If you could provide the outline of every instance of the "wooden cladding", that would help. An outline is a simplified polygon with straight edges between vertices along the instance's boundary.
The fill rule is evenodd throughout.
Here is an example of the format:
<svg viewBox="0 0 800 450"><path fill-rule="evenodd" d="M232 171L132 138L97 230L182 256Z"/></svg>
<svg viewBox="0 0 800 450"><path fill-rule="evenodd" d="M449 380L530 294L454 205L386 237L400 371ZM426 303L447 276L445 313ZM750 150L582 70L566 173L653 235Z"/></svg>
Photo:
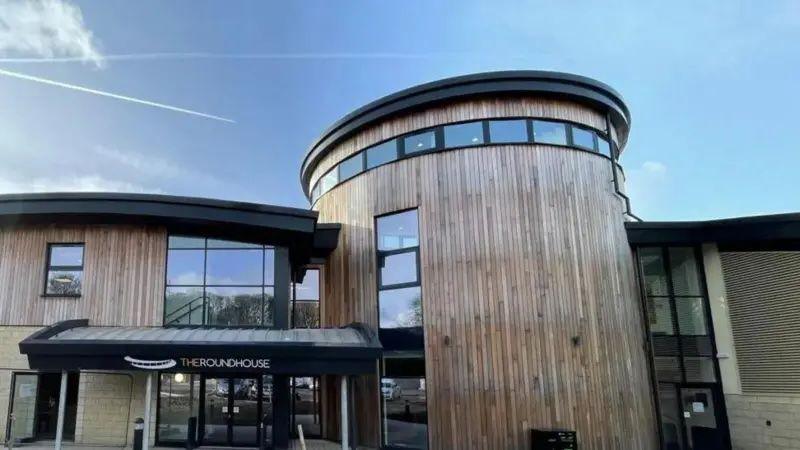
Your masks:
<svg viewBox="0 0 800 450"><path fill-rule="evenodd" d="M135 226L27 226L23 228L10 227L0 228L0 325L48 325L64 319L88 318L91 325L156 326L162 323L166 252L166 229L159 227ZM85 243L82 295L77 298L55 297L43 297L47 243Z"/></svg>
<svg viewBox="0 0 800 450"><path fill-rule="evenodd" d="M470 120L507 117L534 117L558 119L578 123L599 130L606 130L606 119L601 113L575 103L562 101L519 97L517 98L487 98L451 103L445 106L430 108L396 118L369 128L344 141L321 160L311 175L309 189L315 185L318 179L332 167L348 157L373 144L413 131L444 124ZM616 142L616 134L612 129L612 137Z"/></svg>
<svg viewBox="0 0 800 450"><path fill-rule="evenodd" d="M730 314L732 331L743 393L764 394L800 394L800 374L796 369L800 361L800 278L800 252L789 251L785 252L724 252L720 254Z"/></svg>
<svg viewBox="0 0 800 450"><path fill-rule="evenodd" d="M655 449L657 433L634 264L623 226L623 201L614 194L610 161L585 152L540 145L502 145L429 154L382 166L337 186L317 202L321 222L342 222L339 245L326 262L324 326L361 321L377 327L374 216L417 206L419 213L422 293L424 317L429 438L431 449L530 449L530 428L561 428L577 430L581 449ZM364 444L377 441L379 410L377 383L370 397L359 396L359 433Z"/></svg>

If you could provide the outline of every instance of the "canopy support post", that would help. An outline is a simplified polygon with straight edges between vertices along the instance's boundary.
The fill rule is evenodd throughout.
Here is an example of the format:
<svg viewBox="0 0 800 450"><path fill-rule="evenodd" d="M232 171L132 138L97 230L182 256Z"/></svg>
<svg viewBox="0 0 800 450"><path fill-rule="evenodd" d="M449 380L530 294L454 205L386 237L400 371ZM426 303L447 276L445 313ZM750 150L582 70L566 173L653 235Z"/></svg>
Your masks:
<svg viewBox="0 0 800 450"><path fill-rule="evenodd" d="M349 419L348 415L349 410L348 401L348 376L342 375L340 380L341 384L340 391L340 409L341 419L340 423L341 433L341 446L342 450L349 450Z"/></svg>
<svg viewBox="0 0 800 450"><path fill-rule="evenodd" d="M57 424L54 450L62 450L62 445L65 413L66 399L68 374L66 370L62 370L61 374L59 398Z"/></svg>
<svg viewBox="0 0 800 450"><path fill-rule="evenodd" d="M142 448L144 450L149 450L150 425L151 423L151 407L152 385L153 374L149 372L146 372L146 388L144 410L144 424Z"/></svg>

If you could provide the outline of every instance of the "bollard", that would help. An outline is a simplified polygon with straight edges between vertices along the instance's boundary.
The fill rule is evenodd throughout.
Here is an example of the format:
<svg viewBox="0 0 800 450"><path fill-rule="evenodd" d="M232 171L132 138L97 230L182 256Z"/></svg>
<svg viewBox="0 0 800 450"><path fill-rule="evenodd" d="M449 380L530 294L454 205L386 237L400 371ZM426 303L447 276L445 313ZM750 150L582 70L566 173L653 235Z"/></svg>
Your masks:
<svg viewBox="0 0 800 450"><path fill-rule="evenodd" d="M189 417L188 422L187 432L186 447L187 450L194 450L197 446L196 438L197 434L197 417Z"/></svg>
<svg viewBox="0 0 800 450"><path fill-rule="evenodd" d="M142 450L143 444L144 420L141 418L136 418L134 425L133 450Z"/></svg>

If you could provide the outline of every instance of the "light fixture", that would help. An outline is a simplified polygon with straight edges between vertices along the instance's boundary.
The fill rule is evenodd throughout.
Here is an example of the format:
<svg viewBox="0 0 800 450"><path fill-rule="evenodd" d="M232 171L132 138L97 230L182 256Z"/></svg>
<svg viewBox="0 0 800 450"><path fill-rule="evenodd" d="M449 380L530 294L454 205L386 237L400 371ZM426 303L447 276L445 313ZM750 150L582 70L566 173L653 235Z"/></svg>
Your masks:
<svg viewBox="0 0 800 450"><path fill-rule="evenodd" d="M182 383L185 379L185 378L184 374L180 373L176 373L174 376L174 381L178 383Z"/></svg>

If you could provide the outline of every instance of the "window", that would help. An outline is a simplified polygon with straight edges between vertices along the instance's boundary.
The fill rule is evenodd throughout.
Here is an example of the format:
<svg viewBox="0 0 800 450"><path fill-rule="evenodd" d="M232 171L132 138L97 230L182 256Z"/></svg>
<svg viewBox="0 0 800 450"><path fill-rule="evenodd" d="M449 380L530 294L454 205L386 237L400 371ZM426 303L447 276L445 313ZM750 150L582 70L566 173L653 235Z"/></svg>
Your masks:
<svg viewBox="0 0 800 450"><path fill-rule="evenodd" d="M417 209L379 217L376 221L378 274L379 327L384 329L422 327L422 304L419 271L419 242Z"/></svg>
<svg viewBox="0 0 800 450"><path fill-rule="evenodd" d="M493 143L515 143L528 142L527 121L525 120L493 120L489 122L490 136L490 141Z"/></svg>
<svg viewBox="0 0 800 450"><path fill-rule="evenodd" d="M563 145L567 145L567 141L566 128L564 123L539 120L534 120L533 123L534 141L537 143Z"/></svg>
<svg viewBox="0 0 800 450"><path fill-rule="evenodd" d="M449 148L456 147L480 145L484 143L483 130L483 123L481 121L450 125L444 127L444 145Z"/></svg>
<svg viewBox="0 0 800 450"><path fill-rule="evenodd" d="M436 133L433 131L425 131L427 132L417 133L403 139L405 154L410 154L435 149L437 146Z"/></svg>
<svg viewBox="0 0 800 450"><path fill-rule="evenodd" d="M342 161L339 166L339 178L340 182L344 181L360 173L364 170L363 165L363 156L361 152L356 155Z"/></svg>
<svg viewBox="0 0 800 450"><path fill-rule="evenodd" d="M320 197L321 193L321 184L318 182L312 191L312 203L315 202Z"/></svg>
<svg viewBox="0 0 800 450"><path fill-rule="evenodd" d="M574 125L571 126L572 134L572 141L574 146L583 148L591 150L595 150L594 137L594 132Z"/></svg>
<svg viewBox="0 0 800 450"><path fill-rule="evenodd" d="M424 355L420 352L402 353L389 352L384 355L380 385L382 404L382 411L383 445L389 448L402 448L427 449L427 410Z"/></svg>
<svg viewBox="0 0 800 450"><path fill-rule="evenodd" d="M44 294L50 296L80 296L83 277L84 251L84 244L80 243L71 244L49 244L47 248L47 259L46 276Z"/></svg>
<svg viewBox="0 0 800 450"><path fill-rule="evenodd" d="M307 269L302 282L293 284L293 295L292 320L293 328L320 328L320 269Z"/></svg>
<svg viewBox="0 0 800 450"><path fill-rule="evenodd" d="M602 138L598 136L598 152L608 157L612 157L611 146L609 142L603 138Z"/></svg>
<svg viewBox="0 0 800 450"><path fill-rule="evenodd" d="M164 325L264 326L269 327L273 325L274 295L275 250L271 247L250 243L182 236L170 236L167 260L167 283L165 292Z"/></svg>
<svg viewBox="0 0 800 450"><path fill-rule="evenodd" d="M337 171L334 167L334 169L330 171L322 177L320 181L321 185L321 195L327 192L334 187L335 187L338 181L338 176Z"/></svg>
<svg viewBox="0 0 800 450"><path fill-rule="evenodd" d="M366 168L370 169L397 159L398 155L397 150L397 140L392 140L381 144L371 147L366 150Z"/></svg>
<svg viewBox="0 0 800 450"><path fill-rule="evenodd" d="M305 377L294 377L290 378L291 395L292 400L290 405L291 409L291 429L293 438L298 436L298 425L302 426L304 436L307 438L317 438L321 437L322 424L320 382L320 377L307 376Z"/></svg>

